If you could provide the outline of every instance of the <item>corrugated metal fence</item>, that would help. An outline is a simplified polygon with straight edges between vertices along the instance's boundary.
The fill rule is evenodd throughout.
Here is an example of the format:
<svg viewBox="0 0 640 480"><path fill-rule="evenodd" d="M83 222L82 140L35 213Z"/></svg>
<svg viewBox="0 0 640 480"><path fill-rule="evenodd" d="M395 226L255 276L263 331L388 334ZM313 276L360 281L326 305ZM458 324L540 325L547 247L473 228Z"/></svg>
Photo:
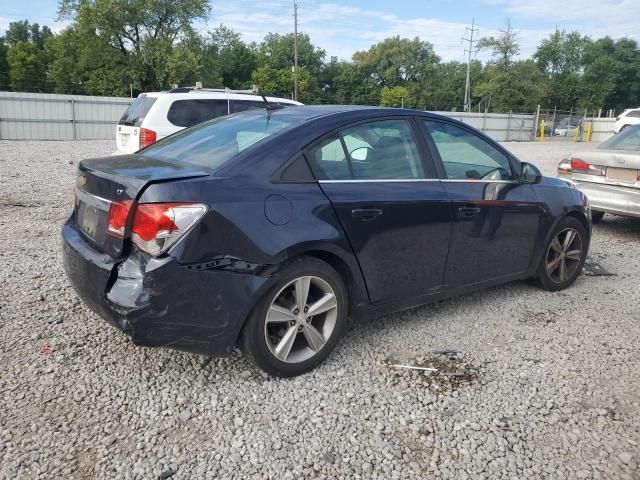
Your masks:
<svg viewBox="0 0 640 480"><path fill-rule="evenodd" d="M589 121L593 122L592 128L591 141L596 142L601 142L606 140L612 136L614 127L616 122L616 118L587 118L585 122L585 126Z"/></svg>
<svg viewBox="0 0 640 480"><path fill-rule="evenodd" d="M459 120L472 126L484 132L497 141L530 141L534 139L535 131L534 132L535 115L531 114L511 114L462 112L433 112Z"/></svg>
<svg viewBox="0 0 640 480"><path fill-rule="evenodd" d="M115 136L115 125L131 102L130 98L70 95L5 92L0 92L0 139L23 140L78 140L111 139Z"/></svg>
<svg viewBox="0 0 640 480"><path fill-rule="evenodd" d="M0 92L0 139L21 140L79 140L112 139L115 134L115 126L123 113L131 102L130 98L8 92ZM535 139L535 126L536 116L532 114L511 114L460 112L434 112L459 120L483 131L496 140L501 141L530 141ZM611 136L615 119L598 118L585 120L594 121L592 141L601 141Z"/></svg>

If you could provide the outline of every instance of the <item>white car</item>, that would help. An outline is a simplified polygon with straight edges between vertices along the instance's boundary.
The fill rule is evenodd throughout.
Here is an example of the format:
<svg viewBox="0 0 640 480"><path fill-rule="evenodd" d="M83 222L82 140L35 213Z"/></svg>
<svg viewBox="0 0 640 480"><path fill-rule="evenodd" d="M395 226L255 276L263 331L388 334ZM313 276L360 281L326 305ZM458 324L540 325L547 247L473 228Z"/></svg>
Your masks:
<svg viewBox="0 0 640 480"><path fill-rule="evenodd" d="M195 87L184 87L162 92L141 93L122 116L116 128L116 141L117 149L113 155L133 153L169 135L196 124L222 116L254 108L265 108L265 101L252 90L237 91L225 89L210 89ZM273 97L265 97L270 105L289 106L303 104L289 99Z"/></svg>
<svg viewBox="0 0 640 480"><path fill-rule="evenodd" d="M637 108L625 109L623 113L616 117L616 122L614 128L614 132L617 133L629 126L633 125L640 124L640 107Z"/></svg>

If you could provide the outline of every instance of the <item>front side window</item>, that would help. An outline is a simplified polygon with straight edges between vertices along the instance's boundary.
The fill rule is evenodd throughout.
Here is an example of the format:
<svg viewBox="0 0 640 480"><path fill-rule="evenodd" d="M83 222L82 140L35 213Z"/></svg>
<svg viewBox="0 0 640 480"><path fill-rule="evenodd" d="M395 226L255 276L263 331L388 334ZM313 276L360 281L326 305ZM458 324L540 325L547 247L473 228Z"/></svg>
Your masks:
<svg viewBox="0 0 640 480"><path fill-rule="evenodd" d="M445 169L448 179L463 180L495 180L513 180L514 176L508 158L496 148L480 137L462 128L450 124L431 121L423 121L438 151Z"/></svg>
<svg viewBox="0 0 640 480"><path fill-rule="evenodd" d="M181 127L189 127L228 114L228 104L227 100L199 99L192 99L188 100L178 100L174 101L168 111L167 118L173 125Z"/></svg>
<svg viewBox="0 0 640 480"><path fill-rule="evenodd" d="M383 120L367 123L344 129L342 132L322 141L311 149L310 156L320 179L339 180L387 180L424 179L425 175L421 159L408 122L404 120Z"/></svg>

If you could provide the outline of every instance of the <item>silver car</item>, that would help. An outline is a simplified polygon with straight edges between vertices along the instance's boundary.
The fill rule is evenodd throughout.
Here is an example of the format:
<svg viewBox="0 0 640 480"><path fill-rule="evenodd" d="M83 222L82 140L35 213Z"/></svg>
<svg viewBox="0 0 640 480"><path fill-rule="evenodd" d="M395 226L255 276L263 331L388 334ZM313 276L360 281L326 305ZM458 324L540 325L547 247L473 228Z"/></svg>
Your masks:
<svg viewBox="0 0 640 480"><path fill-rule="evenodd" d="M591 204L594 222L601 220L605 212L623 216L640 217L640 124L625 129L604 142L595 149L582 151L568 159L562 160L558 166L558 177L573 183L579 190L586 194Z"/></svg>

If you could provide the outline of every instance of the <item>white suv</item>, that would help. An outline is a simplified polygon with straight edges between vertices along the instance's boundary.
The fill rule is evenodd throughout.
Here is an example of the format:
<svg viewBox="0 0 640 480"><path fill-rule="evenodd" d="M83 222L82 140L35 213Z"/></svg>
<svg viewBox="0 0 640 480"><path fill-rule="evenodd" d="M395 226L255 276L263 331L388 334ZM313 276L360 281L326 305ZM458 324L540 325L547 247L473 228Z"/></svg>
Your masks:
<svg viewBox="0 0 640 480"><path fill-rule="evenodd" d="M623 113L616 117L616 122L614 128L614 132L617 133L626 127L633 125L640 124L640 106L639 108L625 109Z"/></svg>
<svg viewBox="0 0 640 480"><path fill-rule="evenodd" d="M163 92L143 93L139 95L122 116L116 128L116 139L117 149L114 155L133 153L165 137L183 129L214 118L254 108L265 108L265 103L261 96L255 95L253 90L236 91L227 89L208 89L196 87L190 88L182 87ZM271 97L265 97L270 105L290 106L303 104L289 99Z"/></svg>

